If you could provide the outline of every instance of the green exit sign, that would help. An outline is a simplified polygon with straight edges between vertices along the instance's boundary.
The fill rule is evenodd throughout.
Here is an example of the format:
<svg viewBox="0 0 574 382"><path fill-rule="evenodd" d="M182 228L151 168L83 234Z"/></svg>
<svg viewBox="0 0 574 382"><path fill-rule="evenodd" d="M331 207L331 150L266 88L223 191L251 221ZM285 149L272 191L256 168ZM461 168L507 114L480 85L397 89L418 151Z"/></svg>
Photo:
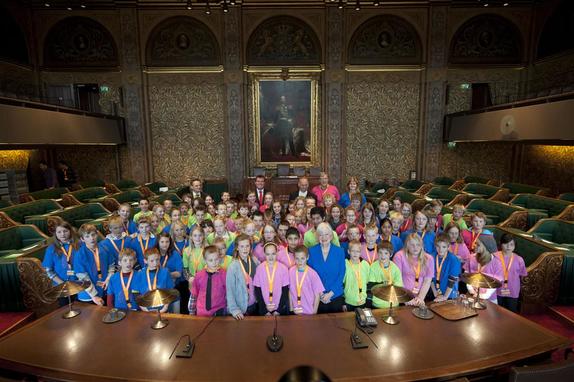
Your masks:
<svg viewBox="0 0 574 382"><path fill-rule="evenodd" d="M109 87L104 85L100 86L100 91L101 93L105 93L109 92Z"/></svg>

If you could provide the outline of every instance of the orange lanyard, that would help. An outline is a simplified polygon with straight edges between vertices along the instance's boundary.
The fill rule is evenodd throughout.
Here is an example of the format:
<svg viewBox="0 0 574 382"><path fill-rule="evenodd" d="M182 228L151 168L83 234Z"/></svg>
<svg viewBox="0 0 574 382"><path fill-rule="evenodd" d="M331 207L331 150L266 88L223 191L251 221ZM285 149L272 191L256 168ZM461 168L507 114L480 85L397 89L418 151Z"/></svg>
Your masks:
<svg viewBox="0 0 574 382"><path fill-rule="evenodd" d="M148 286L148 291L153 290L155 290L157 287L157 282L159 270L156 270L156 272L154 277L153 288L152 286L149 274L150 271L149 268L146 270L146 274Z"/></svg>
<svg viewBox="0 0 574 382"><path fill-rule="evenodd" d="M387 282L387 285L392 285L393 283L392 279L391 268L390 263L389 266L385 268L383 264L380 261L379 264Z"/></svg>
<svg viewBox="0 0 574 382"><path fill-rule="evenodd" d="M409 264L413 270L415 274L415 288L418 288L419 284L419 279L421 268L421 262L420 258L418 259L417 260L417 265L416 270L412 265L412 263L409 259Z"/></svg>
<svg viewBox="0 0 574 382"><path fill-rule="evenodd" d="M62 252L66 257L67 262L69 265L72 253L72 244L70 243L67 252L64 248L63 243L62 246L60 248Z"/></svg>
<svg viewBox="0 0 574 382"><path fill-rule="evenodd" d="M121 248L118 248L118 247L115 243L113 239L110 238L109 240L115 249L118 255L124 249L125 239L126 238L122 238L121 241Z"/></svg>
<svg viewBox="0 0 574 382"><path fill-rule="evenodd" d="M454 250L453 252L452 250L453 254L458 255L458 253L459 243L453 244L452 242L451 245L451 249L454 244Z"/></svg>
<svg viewBox="0 0 574 382"><path fill-rule="evenodd" d="M201 261L201 251L199 256L195 256L193 250L198 248L194 248L190 251L192 252L191 257L192 257L193 267L194 272L197 272L199 264Z"/></svg>
<svg viewBox="0 0 574 382"><path fill-rule="evenodd" d="M514 254L511 254L510 259L508 266L508 268L506 265L504 255L503 253L500 253L500 259L502 264L504 277L504 282L506 286L508 283L508 277L509 271L511 267L514 260Z"/></svg>
<svg viewBox="0 0 574 382"><path fill-rule="evenodd" d="M296 278L297 298L297 304L301 306L301 301L302 287L306 276L308 271L308 266L305 266L305 270L304 270L302 278L301 277L301 282L299 282L299 270L295 270Z"/></svg>
<svg viewBox="0 0 574 382"><path fill-rule="evenodd" d="M361 276L360 261L358 265L359 266L359 270L357 271L355 266L356 265L351 262L350 263L352 268L355 274L358 284L359 293L362 293L362 278Z"/></svg>
<svg viewBox="0 0 574 382"><path fill-rule="evenodd" d="M481 229L475 237L475 235L474 231L471 231L471 249L473 252L476 248L476 243L482 232L482 230Z"/></svg>
<svg viewBox="0 0 574 382"><path fill-rule="evenodd" d="M97 270L98 276L98 278L101 278L101 268L99 254L99 249L96 247L95 251L87 247L86 247L92 254L93 255Z"/></svg>
<svg viewBox="0 0 574 382"><path fill-rule="evenodd" d="M165 268L167 264L167 262L169 258L168 254L166 254L164 258L164 260L162 264L161 263L161 267Z"/></svg>
<svg viewBox="0 0 574 382"><path fill-rule="evenodd" d="M248 256L247 261L249 269L249 272L246 272L245 268L241 259L239 259L242 270L245 280L246 285L248 285L250 284L252 268L252 262L251 262L249 257Z"/></svg>
<svg viewBox="0 0 574 382"><path fill-rule="evenodd" d="M276 270L277 268L277 262L275 262L273 267L273 271L271 275L270 276L268 265L268 263L266 263L266 267L267 278L269 286L269 303L272 303L273 297L273 288Z"/></svg>
<svg viewBox="0 0 574 382"><path fill-rule="evenodd" d="M367 260L370 266L374 261L375 261L377 252L377 246L376 243L372 252L365 246L365 249ZM371 259L371 255L372 253L372 257Z"/></svg>
<svg viewBox="0 0 574 382"><path fill-rule="evenodd" d="M177 242L175 242L174 244L174 248L181 256L183 253L183 249L181 249L177 246ZM184 242L184 248L185 246L185 240Z"/></svg>
<svg viewBox="0 0 574 382"><path fill-rule="evenodd" d="M129 308L131 308L131 304L129 298L129 290L132 280L134 272L132 271L130 274L129 279L128 277L127 285L125 284L123 275L121 273L120 276L121 284L124 296L127 304Z"/></svg>
<svg viewBox="0 0 574 382"><path fill-rule="evenodd" d="M440 279L443 265L448 255L448 254L444 256L441 262L439 263L439 257L438 253L435 259L436 265L436 281L437 287L440 287Z"/></svg>
<svg viewBox="0 0 574 382"><path fill-rule="evenodd" d="M292 262L291 259L289 255L290 255L287 249L285 249L286 257L287 257L288 267L290 268L292 266Z"/></svg>
<svg viewBox="0 0 574 382"><path fill-rule="evenodd" d="M150 238L147 239L145 243L145 247L144 248L143 242L141 236L138 236L138 239L139 243L142 253L142 255L146 253L145 252L148 248L150 240Z"/></svg>

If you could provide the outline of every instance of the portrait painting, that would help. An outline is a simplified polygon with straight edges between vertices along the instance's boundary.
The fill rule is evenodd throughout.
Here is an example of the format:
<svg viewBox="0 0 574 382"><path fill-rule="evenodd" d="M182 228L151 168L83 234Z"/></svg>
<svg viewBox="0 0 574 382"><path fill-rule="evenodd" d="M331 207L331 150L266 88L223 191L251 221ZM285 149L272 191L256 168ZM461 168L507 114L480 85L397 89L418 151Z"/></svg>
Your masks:
<svg viewBox="0 0 574 382"><path fill-rule="evenodd" d="M295 165L311 165L317 161L317 125L316 115L317 111L317 81L312 78L293 78L285 79L267 77L254 79L254 104L255 140L258 165L270 167L282 163L291 163Z"/></svg>

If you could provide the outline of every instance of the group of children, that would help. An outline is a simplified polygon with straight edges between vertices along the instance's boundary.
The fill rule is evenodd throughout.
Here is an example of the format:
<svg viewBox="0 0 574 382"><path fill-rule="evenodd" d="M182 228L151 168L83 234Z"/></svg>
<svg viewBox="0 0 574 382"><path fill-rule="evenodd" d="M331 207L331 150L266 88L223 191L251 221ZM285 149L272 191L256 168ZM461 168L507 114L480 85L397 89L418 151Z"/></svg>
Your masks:
<svg viewBox="0 0 574 382"><path fill-rule="evenodd" d="M398 198L380 201L376 208L365 200L353 179L345 196L346 209L339 203L338 194L322 193L319 207L315 198L297 198L285 206L267 192L261 205L251 192L245 201L235 202L226 191L217 205L210 196L192 199L191 194L184 195L178 207L169 199L153 204L147 199L140 200L138 213L131 219L131 205L123 204L107 223L108 234L103 240L95 225L84 224L77 231L66 222L59 220L54 227L54 243L47 249L43 263L49 277L57 284L67 280L89 281L89 287L77 296L79 300L124 309L146 311L150 308L139 307L135 297L154 289L177 288L181 297L172 304L153 308L171 312L207 316L231 315L238 320L250 315L314 314L322 311L336 298L342 300L336 311L351 311L358 307L385 308L390 304L372 295L372 287L379 284L403 286L415 296L406 304L415 305L455 298L462 292L488 299L516 312L518 308L521 277L527 276L524 261L515 251L513 236L506 234L500 238L500 252L492 233L485 228L486 216L479 212L471 214L469 230L464 219L464 206L456 205L451 214L441 215L442 204L435 200L422 210L413 213L411 206ZM462 272L482 272L503 282L499 289L477 290L460 282Z"/></svg>

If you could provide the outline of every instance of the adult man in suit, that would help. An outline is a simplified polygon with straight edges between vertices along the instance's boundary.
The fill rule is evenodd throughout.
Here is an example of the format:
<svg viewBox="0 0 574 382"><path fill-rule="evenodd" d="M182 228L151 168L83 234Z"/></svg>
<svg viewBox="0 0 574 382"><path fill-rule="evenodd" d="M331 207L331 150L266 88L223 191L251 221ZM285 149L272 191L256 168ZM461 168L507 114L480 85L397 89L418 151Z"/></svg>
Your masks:
<svg viewBox="0 0 574 382"><path fill-rule="evenodd" d="M260 206L263 205L264 196L266 192L268 192L269 191L265 189L265 176L263 175L257 175L255 178L255 191L257 199L258 202Z"/></svg>
<svg viewBox="0 0 574 382"><path fill-rule="evenodd" d="M309 181L307 177L304 176L299 178L298 183L298 191L292 192L289 196L289 201L294 201L297 197L301 196L306 198L307 197L312 197L317 203L317 198L315 194L310 191L309 190Z"/></svg>
<svg viewBox="0 0 574 382"><path fill-rule="evenodd" d="M202 198L204 201L207 194L202 191L202 181L198 178L192 178L190 182L190 192L192 199Z"/></svg>

